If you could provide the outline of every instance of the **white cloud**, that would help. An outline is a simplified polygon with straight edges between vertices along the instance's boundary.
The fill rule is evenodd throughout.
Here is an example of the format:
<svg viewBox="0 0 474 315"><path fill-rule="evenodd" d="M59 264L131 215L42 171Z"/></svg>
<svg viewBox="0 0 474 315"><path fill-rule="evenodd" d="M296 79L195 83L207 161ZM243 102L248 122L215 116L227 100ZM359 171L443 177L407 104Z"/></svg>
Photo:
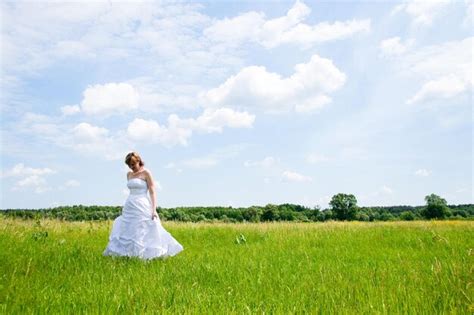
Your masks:
<svg viewBox="0 0 474 315"><path fill-rule="evenodd" d="M474 2L471 0L466 0L464 1L467 6L466 15L463 22L463 25L468 27L471 28L474 22Z"/></svg>
<svg viewBox="0 0 474 315"><path fill-rule="evenodd" d="M37 168L27 167L22 163L18 163L10 169L2 172L2 177L20 177L21 179L17 180L10 190L15 191L27 189L32 189L36 193L42 193L53 189L48 185L46 180L44 177L45 175L54 174L58 172L49 168Z"/></svg>
<svg viewBox="0 0 474 315"><path fill-rule="evenodd" d="M100 156L108 160L119 160L139 141L148 144L159 143L167 147L178 145L186 146L193 132L202 133L222 133L224 128L252 128L256 116L245 112L240 112L225 108L212 109L208 108L197 118L180 119L176 114L169 115L167 126L162 126L157 122L151 119L136 118L128 124L127 129L112 132L107 128L93 125L87 122L82 122L71 125L60 122L63 117L53 117L32 113L25 114L21 121L15 124L16 131L64 148L70 149L87 156Z"/></svg>
<svg viewBox="0 0 474 315"><path fill-rule="evenodd" d="M424 169L417 169L419 170L415 171L415 175L418 176L425 177L430 176L432 172L430 170Z"/></svg>
<svg viewBox="0 0 474 315"><path fill-rule="evenodd" d="M47 123L52 121L52 118L49 116L41 114L37 114L32 112L28 112L23 115L22 120L24 124L43 123Z"/></svg>
<svg viewBox="0 0 474 315"><path fill-rule="evenodd" d="M37 168L27 167L22 163L18 163L11 169L3 172L2 177L13 177L34 176L39 176L48 174L52 174L56 173L56 171L49 168Z"/></svg>
<svg viewBox="0 0 474 315"><path fill-rule="evenodd" d="M212 157L205 157L203 158L193 158L186 160L181 163L184 166L188 168L196 169L200 169L209 168L215 166L218 162L218 160Z"/></svg>
<svg viewBox="0 0 474 315"><path fill-rule="evenodd" d="M139 104L139 95L132 85L125 83L108 83L103 85L99 84L93 86L89 86L83 93L84 97L81 103L81 109L85 114L94 115L107 115L132 111L138 108Z"/></svg>
<svg viewBox="0 0 474 315"><path fill-rule="evenodd" d="M214 41L225 42L229 45L237 46L246 41L252 41L256 40L255 36L256 30L259 30L265 22L265 15L262 13L252 12L248 12L233 18L225 18L222 20L217 20L209 27L203 30L203 34L208 38Z"/></svg>
<svg viewBox="0 0 474 315"><path fill-rule="evenodd" d="M393 189L385 185L383 185L380 191L383 193L388 194L393 194Z"/></svg>
<svg viewBox="0 0 474 315"><path fill-rule="evenodd" d="M329 97L325 95L317 95L317 96L310 98L305 99L303 100L299 103L295 105L295 111L299 113L308 113L313 112L324 107L326 105L330 103L331 103L332 99Z"/></svg>
<svg viewBox="0 0 474 315"><path fill-rule="evenodd" d="M322 162L329 161L329 158L326 156L322 154L315 153L311 153L306 156L306 161L311 164L314 164Z"/></svg>
<svg viewBox="0 0 474 315"><path fill-rule="evenodd" d="M400 65L403 73L410 77L414 75L421 77L425 81L422 86L414 95L406 101L410 104L438 98L452 98L466 91L471 90L474 85L473 72L472 52L474 48L474 37L468 37L463 40L457 41L452 41L437 45L420 48L413 52L409 53L400 60Z"/></svg>
<svg viewBox="0 0 474 315"><path fill-rule="evenodd" d="M95 141L103 137L107 136L109 132L106 128L98 127L92 125L88 123L83 122L76 125L73 129L73 134L75 138L76 139L80 141Z"/></svg>
<svg viewBox="0 0 474 315"><path fill-rule="evenodd" d="M178 144L185 146L188 144L188 138L190 138L192 134L192 130L177 126L176 121L177 115L172 115L168 117L168 127L160 126L155 120L147 120L139 118L135 118L128 126L127 131L129 137L136 141L146 141L150 143L160 143L166 147L170 147Z"/></svg>
<svg viewBox="0 0 474 315"><path fill-rule="evenodd" d="M357 199L365 204L369 203L376 204L381 205L379 206L389 205L393 205L395 194L394 195L394 190L390 187L386 185L382 185L379 189L369 192L363 193L361 193L357 195Z"/></svg>
<svg viewBox="0 0 474 315"><path fill-rule="evenodd" d="M181 172L183 170L177 167L182 167L194 169L204 169L213 167L224 161L235 157L239 155L243 150L247 149L249 145L244 143L239 144L228 145L220 148L215 149L207 155L199 157L188 158L176 163L171 163L171 168L177 168L177 172Z"/></svg>
<svg viewBox="0 0 474 315"><path fill-rule="evenodd" d="M176 82L174 71L169 73L166 80L170 82L164 82L158 81L156 77L138 77L127 81L128 84L132 85L139 95L139 109L148 113L157 113L175 111L178 109L193 110L199 106L196 101L195 97L202 88L196 84L185 84ZM196 60L196 64L203 65L202 61ZM182 65L189 68L193 65ZM194 65L194 61L189 62Z"/></svg>
<svg viewBox="0 0 474 315"><path fill-rule="evenodd" d="M279 158L275 158L271 156L267 156L269 157L265 157L263 160L259 161L245 161L244 164L245 167L255 167L270 168L280 163L280 159Z"/></svg>
<svg viewBox="0 0 474 315"><path fill-rule="evenodd" d="M160 143L168 147L180 144L184 146L188 145L188 140L192 135L193 131L209 133L216 132L222 132L223 127L234 128L250 128L255 120L255 116L244 112L239 112L226 108L219 108L217 109L207 109L199 116L195 119L180 119L177 115L173 114L168 117L168 126L162 126L157 122L153 120L147 120L139 118L134 119L129 125L127 131L131 139L142 141L149 141L153 143Z"/></svg>
<svg viewBox="0 0 474 315"><path fill-rule="evenodd" d="M328 195L324 195L326 196L319 197L316 202L317 206L318 205L323 209L329 208L329 204L332 199L332 196Z"/></svg>
<svg viewBox="0 0 474 315"><path fill-rule="evenodd" d="M84 3L74 2L28 2L2 3L2 15L5 30L2 34L2 53L5 58L8 71L32 73L45 68L63 58L100 60L106 62L132 57L143 58L143 51L147 52L146 57L159 53L160 46L166 49L177 45L178 52L187 44L196 43L196 39L188 34L194 27L207 24L209 18L197 12L202 6L198 4L162 3L155 1L149 1L137 3L98 1Z"/></svg>
<svg viewBox="0 0 474 315"><path fill-rule="evenodd" d="M29 112L26 114L10 128L16 133L26 136L33 141L46 143L48 145L55 145L62 148L67 148L87 156L96 156L110 160L122 159L129 148L133 145L122 130L113 135L107 128L96 126L86 122L74 123L75 124L64 123L65 116L54 117Z"/></svg>
<svg viewBox="0 0 474 315"><path fill-rule="evenodd" d="M170 162L164 166L164 168L171 169L175 167L176 166L174 162Z"/></svg>
<svg viewBox="0 0 474 315"><path fill-rule="evenodd" d="M307 176L291 171L284 171L282 174L282 178L284 181L303 182L311 182L312 180L313 179L309 176Z"/></svg>
<svg viewBox="0 0 474 315"><path fill-rule="evenodd" d="M197 3L167 3L159 1L126 2L95 1L86 3L32 2L19 2L1 3L3 29L1 33L3 70L2 81L20 84L31 76L38 76L49 67L56 65L80 63L91 69L113 76L117 68L120 73L142 72L150 78L148 86L138 86L131 84L140 97L140 109L148 111L158 111L178 105L184 108L195 107L193 97L196 93L190 93L181 87L197 81L201 84L206 79L224 78L243 64L241 49L226 50L219 45L204 39L202 32L212 22L211 18L199 12L205 6ZM96 104L97 96L91 96L91 105L85 98L86 114L113 114L116 102L109 103L114 93L106 93L104 103ZM116 104L120 108L135 108L133 93L124 92L129 104ZM7 98L10 104L17 97L10 88L9 93L2 93L2 97Z"/></svg>
<svg viewBox="0 0 474 315"><path fill-rule="evenodd" d="M70 57L74 58L85 59L95 58L96 56L91 47L90 47L85 43L75 40L63 40L58 42L54 45L52 49L54 53L55 57L62 58Z"/></svg>
<svg viewBox="0 0 474 315"><path fill-rule="evenodd" d="M195 119L186 119L180 120L179 124L200 132L210 133L215 132L222 132L223 127L236 128L251 128L255 120L255 115L252 115L246 112L238 112L228 108L224 108L212 109L208 108L198 117Z"/></svg>
<svg viewBox="0 0 474 315"><path fill-rule="evenodd" d="M260 66L251 66L243 69L235 75L227 79L223 84L200 95L202 102L212 106L225 104L239 107L244 106L253 107L258 106L270 113L277 113L286 112L293 108L298 111L306 111L320 107L330 102L330 98L325 94L337 91L345 82L347 76L334 66L331 60L323 58L317 55L313 55L307 64L296 64L294 74L286 78L282 78L279 74L270 72Z"/></svg>
<svg viewBox="0 0 474 315"><path fill-rule="evenodd" d="M175 173L181 173L183 170L182 169L177 167L176 163L172 162L169 163L164 166L164 168L169 169L173 169L177 172Z"/></svg>
<svg viewBox="0 0 474 315"><path fill-rule="evenodd" d="M39 194L48 191L52 190L52 188L48 186L45 179L37 175L33 175L25 178L16 182L14 186L12 187L12 191L21 190L24 188L30 188L34 189L34 192Z"/></svg>
<svg viewBox="0 0 474 315"><path fill-rule="evenodd" d="M285 44L297 44L304 48L308 48L314 44L334 40L346 38L360 32L366 32L370 31L371 22L369 19L359 20L337 21L333 23L325 22L314 25L309 25L302 23L310 14L311 9L301 1L296 1L292 8L290 8L286 15L277 18L266 20L264 13L254 12L247 12L232 18L226 18L222 20L217 20L203 32L206 37L215 42L222 42L232 47L240 45L248 41L258 43L266 48L273 48Z"/></svg>
<svg viewBox="0 0 474 315"><path fill-rule="evenodd" d="M94 156L99 155L108 160L113 160L122 159L128 151L130 145L123 135L111 136L109 130L105 128L92 125L88 123L82 122L73 127L69 132L65 134L61 141L57 143L58 145L70 148L79 153L89 156Z"/></svg>
<svg viewBox="0 0 474 315"><path fill-rule="evenodd" d="M408 40L406 43L402 43L400 37L396 36L398 37L387 38L389 39L382 40L379 46L380 49L383 55L387 56L391 56L403 54L404 53L413 45L414 41L413 39Z"/></svg>
<svg viewBox="0 0 474 315"><path fill-rule="evenodd" d="M80 107L77 105L65 105L67 106L62 106L60 109L64 116L65 115L73 115L80 112Z"/></svg>
<svg viewBox="0 0 474 315"><path fill-rule="evenodd" d="M154 183L156 191L162 191L163 189L161 183L158 181L154 181Z"/></svg>
<svg viewBox="0 0 474 315"><path fill-rule="evenodd" d="M427 100L433 99L446 98L450 98L459 94L467 89L467 82L464 82L454 75L448 75L450 76L443 77L439 79L433 80L426 82L416 94L411 98L407 100L407 104L410 104Z"/></svg>
<svg viewBox="0 0 474 315"><path fill-rule="evenodd" d="M61 191L65 190L70 187L76 187L80 186L80 182L76 180L70 179L72 180L68 180L62 185L58 186L58 190L62 190Z"/></svg>
<svg viewBox="0 0 474 315"><path fill-rule="evenodd" d="M265 32L266 30L264 24L264 34L262 42L263 45L268 48L272 48L287 43L296 43L300 45L304 48L309 48L312 44L319 43L346 38L357 33L365 32L369 32L371 27L371 23L370 19L365 19L363 20L359 20L337 21L333 23L323 22L313 26L311 26L304 24L299 24L287 30L280 33Z"/></svg>
<svg viewBox="0 0 474 315"><path fill-rule="evenodd" d="M76 187L80 186L80 182L76 180L68 180L67 182L66 180L65 186L68 187Z"/></svg>
<svg viewBox="0 0 474 315"><path fill-rule="evenodd" d="M392 14L395 14L399 12L403 11L412 17L414 25L420 25L427 26L431 25L434 19L442 14L446 6L452 1L448 0L410 0L405 3L398 5L392 10Z"/></svg>

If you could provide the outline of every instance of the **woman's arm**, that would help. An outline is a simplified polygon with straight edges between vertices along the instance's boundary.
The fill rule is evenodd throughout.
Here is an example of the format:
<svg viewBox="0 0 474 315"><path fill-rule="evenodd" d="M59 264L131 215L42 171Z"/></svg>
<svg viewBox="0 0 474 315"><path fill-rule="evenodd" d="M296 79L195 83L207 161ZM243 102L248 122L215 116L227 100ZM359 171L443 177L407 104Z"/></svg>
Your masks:
<svg viewBox="0 0 474 315"><path fill-rule="evenodd" d="M146 171L145 174L145 178L147 182L151 200L152 208L151 210L152 216L155 212L156 214L156 194L154 182L153 177L150 171Z"/></svg>

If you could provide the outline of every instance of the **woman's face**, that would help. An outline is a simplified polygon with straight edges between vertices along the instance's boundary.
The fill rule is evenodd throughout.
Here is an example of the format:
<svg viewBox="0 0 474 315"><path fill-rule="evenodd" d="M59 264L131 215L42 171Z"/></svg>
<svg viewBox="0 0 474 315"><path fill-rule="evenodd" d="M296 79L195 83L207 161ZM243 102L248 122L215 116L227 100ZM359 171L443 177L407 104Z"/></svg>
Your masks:
<svg viewBox="0 0 474 315"><path fill-rule="evenodd" d="M133 157L130 160L129 165L130 169L131 169L135 172L136 172L140 169L140 165L138 160Z"/></svg>

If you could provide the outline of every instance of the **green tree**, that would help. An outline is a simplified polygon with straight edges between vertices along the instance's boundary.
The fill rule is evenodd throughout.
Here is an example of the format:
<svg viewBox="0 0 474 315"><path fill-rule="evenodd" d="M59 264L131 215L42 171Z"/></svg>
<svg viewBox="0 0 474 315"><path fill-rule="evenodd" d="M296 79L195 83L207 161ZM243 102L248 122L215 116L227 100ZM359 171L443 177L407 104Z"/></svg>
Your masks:
<svg viewBox="0 0 474 315"><path fill-rule="evenodd" d="M357 201L355 196L351 194L346 194L340 193L333 196L329 204L332 209L331 209L335 216L339 220L354 220L356 217L358 209L357 205Z"/></svg>
<svg viewBox="0 0 474 315"><path fill-rule="evenodd" d="M280 216L279 215L278 206L271 204L267 204L265 207L263 212L261 216L261 220L264 221L274 221L279 220Z"/></svg>
<svg viewBox="0 0 474 315"><path fill-rule="evenodd" d="M435 194L425 196L425 200L427 204L423 212L423 214L427 219L431 219L435 218L440 219L446 218L450 213L450 209L448 208L446 200Z"/></svg>
<svg viewBox="0 0 474 315"><path fill-rule="evenodd" d="M409 211L403 211L400 215L400 219L403 220L407 221L411 221L415 220L415 214L414 216L413 212Z"/></svg>

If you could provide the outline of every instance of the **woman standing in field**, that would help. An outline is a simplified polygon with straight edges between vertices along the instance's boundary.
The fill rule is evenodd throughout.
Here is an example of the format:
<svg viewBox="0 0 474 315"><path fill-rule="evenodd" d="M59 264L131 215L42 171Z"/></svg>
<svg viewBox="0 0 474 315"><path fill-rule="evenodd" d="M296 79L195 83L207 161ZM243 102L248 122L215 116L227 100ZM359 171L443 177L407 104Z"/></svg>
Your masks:
<svg viewBox="0 0 474 315"><path fill-rule="evenodd" d="M138 257L144 259L149 259L173 256L183 250L183 246L174 239L169 232L165 230L156 211L156 195L154 183L152 175L149 170L144 168L144 163L137 152L131 152L125 157L125 162L131 170L127 174L127 186L131 191L122 209L122 214L114 220L113 227L109 238L109 242L103 253L104 256L129 256ZM151 201L146 192L149 191Z"/></svg>

